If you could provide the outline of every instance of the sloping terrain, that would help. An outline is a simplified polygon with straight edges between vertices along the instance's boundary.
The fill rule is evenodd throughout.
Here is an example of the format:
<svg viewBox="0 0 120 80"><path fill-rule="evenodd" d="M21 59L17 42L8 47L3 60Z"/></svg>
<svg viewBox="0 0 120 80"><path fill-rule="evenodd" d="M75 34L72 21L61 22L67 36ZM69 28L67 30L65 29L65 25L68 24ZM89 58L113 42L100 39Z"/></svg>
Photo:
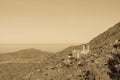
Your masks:
<svg viewBox="0 0 120 80"><path fill-rule="evenodd" d="M88 55L82 56L81 57L79 60L74 58L74 59L69 60L67 57L68 57L68 53L69 55L73 49L81 49L82 46L81 45L77 46L73 46L69 47L62 51L57 53L57 54L47 59L48 60L44 62L44 67L42 67L40 71L36 72L35 72L29 76L22 78L25 80L120 80L120 72L119 65L117 69L117 74L115 74L114 69L113 70L110 66L116 66L113 64L111 65L110 62L111 61L115 62L115 54L120 54L119 49L118 51L114 51L113 45L114 41L120 38L120 23L118 23L103 33L99 35L92 40L88 43L86 43L90 45L90 53ZM117 64L120 64L119 59L118 57ZM114 77L110 76L112 75L116 76ZM78 64L79 63L81 64Z"/></svg>
<svg viewBox="0 0 120 80"><path fill-rule="evenodd" d="M86 44L90 45L90 53L86 55L80 55L82 56L78 59L74 58L69 59L68 56L74 48L75 49L81 49L82 47L82 45L74 46L69 47L53 55L48 56L48 57L41 62L39 63L22 63L16 64L11 63L7 64L0 64L0 79L7 80L120 80L120 49L115 50L113 46L114 41L118 39L120 39L120 23L118 23L103 33L99 35L93 39L88 43ZM40 57L39 55L33 54L35 55L31 54L29 57L27 53L31 53L29 52L30 51L26 52L23 50L24 56L21 56L21 53L16 55L15 57L20 58L26 59L30 59L34 57Z"/></svg>
<svg viewBox="0 0 120 80"><path fill-rule="evenodd" d="M1 54L0 55L0 80L16 80L20 79L21 80L23 76L24 76L32 72L37 69L39 69L41 65L39 64L41 63L50 56L54 54L51 53L42 51L34 49L25 49L23 50L11 53Z"/></svg>
<svg viewBox="0 0 120 80"><path fill-rule="evenodd" d="M52 53L47 52L35 49L23 49L25 50L21 50L16 52L8 53L0 54L0 62L7 61L8 61L12 60L10 61L15 60L19 60L17 59L22 60L27 60L40 58L50 56L48 55L52 55Z"/></svg>
<svg viewBox="0 0 120 80"><path fill-rule="evenodd" d="M120 22L118 23L103 33L93 39L88 43L90 46L92 53L96 53L100 54L105 52L105 51L113 49L112 48L112 44L113 44L115 40L120 39Z"/></svg>

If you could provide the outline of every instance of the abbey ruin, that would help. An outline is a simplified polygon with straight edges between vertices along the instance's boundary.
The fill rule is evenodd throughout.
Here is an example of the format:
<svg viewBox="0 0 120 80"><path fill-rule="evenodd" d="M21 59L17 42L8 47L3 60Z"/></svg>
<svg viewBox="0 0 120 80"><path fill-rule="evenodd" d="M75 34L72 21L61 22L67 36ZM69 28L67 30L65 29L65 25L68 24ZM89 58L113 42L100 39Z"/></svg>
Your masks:
<svg viewBox="0 0 120 80"><path fill-rule="evenodd" d="M78 58L80 58L80 55L85 55L89 53L90 52L89 45L83 44L82 47L82 49L76 50L77 49L72 50L72 53L73 57Z"/></svg>

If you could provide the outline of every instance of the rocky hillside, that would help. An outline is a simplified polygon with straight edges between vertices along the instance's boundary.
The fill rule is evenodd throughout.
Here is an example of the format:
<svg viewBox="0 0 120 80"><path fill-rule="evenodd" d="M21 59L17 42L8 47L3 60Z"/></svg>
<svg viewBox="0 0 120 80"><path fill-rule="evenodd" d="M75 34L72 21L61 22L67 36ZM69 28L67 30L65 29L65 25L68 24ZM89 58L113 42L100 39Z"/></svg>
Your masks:
<svg viewBox="0 0 120 80"><path fill-rule="evenodd" d="M120 54L118 50L118 52L113 52L114 48L113 47L113 43L115 40L120 38L120 23L118 23L103 33L99 35L93 39L88 43L86 43L90 45L90 50L91 52L87 55L81 56L81 58L80 59L76 59L74 58L70 60L69 58L68 60L68 54L70 54L73 49L81 49L82 45L74 46L69 47L64 50L59 52L55 55L49 58L48 59L45 63L44 61L45 66L38 71L39 72L36 71L29 76L27 74L27 77L24 77L24 80L120 80L120 75L119 67L117 68L113 67L116 65L114 64L110 64L110 61L112 61L117 64L120 64L119 60L117 57L117 62L115 59L115 54ZM111 77L114 75L116 77ZM116 70L116 72L113 71ZM117 74L114 73L118 72L117 73Z"/></svg>
<svg viewBox="0 0 120 80"><path fill-rule="evenodd" d="M92 54L96 54L94 53L100 54L107 51L107 50L111 50L113 47L112 46L114 41L118 39L120 39L120 22L118 23L112 27L110 28L106 31L102 33L96 37L91 40L91 41L86 44L89 44L90 45L91 53ZM70 50L77 49L81 49L81 46L83 45L80 45L76 46L72 46L67 48L62 51L61 51L57 53L61 53L65 55L66 53L70 53L72 51Z"/></svg>
<svg viewBox="0 0 120 80"><path fill-rule="evenodd" d="M115 50L113 47L113 44L115 40L120 38L120 23L118 23L103 33L99 35L93 39L89 42L86 44L90 45L90 53L86 55L81 55L79 59L75 58L68 58L68 55L72 53L70 52L74 49L81 49L82 47L82 45L74 46L69 47L55 54L48 57L43 62L39 63L33 63L25 64L27 63L22 64L8 64L0 65L1 74L0 78L6 80L120 80L120 49ZM26 54L22 57L29 58L34 57L34 55L32 55L28 57L26 56L27 53L25 52ZM20 53L18 57L20 57L21 56ZM24 50L20 52L22 52L24 53ZM12 66L10 67L8 67L8 65ZM15 71L11 71L14 69L15 69ZM18 71L17 73L15 72ZM31 52L27 52L29 53Z"/></svg>
<svg viewBox="0 0 120 80"><path fill-rule="evenodd" d="M112 49L112 45L115 40L120 39L120 22L118 23L112 27L110 28L106 31L99 35L93 39L88 43L90 46L92 53L96 53L100 54L106 52L106 50L111 50Z"/></svg>

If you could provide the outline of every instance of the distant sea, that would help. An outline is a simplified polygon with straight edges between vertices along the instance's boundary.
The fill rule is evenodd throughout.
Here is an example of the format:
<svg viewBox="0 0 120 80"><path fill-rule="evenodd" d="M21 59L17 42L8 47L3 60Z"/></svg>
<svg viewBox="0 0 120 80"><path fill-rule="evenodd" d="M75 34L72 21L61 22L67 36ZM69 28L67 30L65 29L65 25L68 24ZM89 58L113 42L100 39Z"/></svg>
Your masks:
<svg viewBox="0 0 120 80"><path fill-rule="evenodd" d="M66 44L62 44L58 43L59 44L0 44L0 53L6 53L18 51L23 49L27 49L31 48L38 49L44 51L55 53L60 51L70 46L77 45L81 45L77 43Z"/></svg>

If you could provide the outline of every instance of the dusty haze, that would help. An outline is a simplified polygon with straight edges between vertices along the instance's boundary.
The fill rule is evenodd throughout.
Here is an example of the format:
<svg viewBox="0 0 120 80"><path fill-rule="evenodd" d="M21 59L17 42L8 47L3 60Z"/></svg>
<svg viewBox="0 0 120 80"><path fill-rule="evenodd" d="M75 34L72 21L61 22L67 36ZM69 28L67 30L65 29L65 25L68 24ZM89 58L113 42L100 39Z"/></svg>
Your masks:
<svg viewBox="0 0 120 80"><path fill-rule="evenodd" d="M54 53L58 52L70 46L76 45L80 45L80 43L75 43L67 44L63 43L65 44L61 43L62 44L58 43L60 44L0 44L0 54L9 53L10 52L14 52L24 49L32 49L30 48L35 49L39 49L40 50L49 52Z"/></svg>
<svg viewBox="0 0 120 80"><path fill-rule="evenodd" d="M12 44L31 43L35 44L42 43L84 43L89 41L94 37L101 33L118 22L119 20L120 22L120 9L119 11L120 5L120 0L0 0L0 43L3 44Z"/></svg>

